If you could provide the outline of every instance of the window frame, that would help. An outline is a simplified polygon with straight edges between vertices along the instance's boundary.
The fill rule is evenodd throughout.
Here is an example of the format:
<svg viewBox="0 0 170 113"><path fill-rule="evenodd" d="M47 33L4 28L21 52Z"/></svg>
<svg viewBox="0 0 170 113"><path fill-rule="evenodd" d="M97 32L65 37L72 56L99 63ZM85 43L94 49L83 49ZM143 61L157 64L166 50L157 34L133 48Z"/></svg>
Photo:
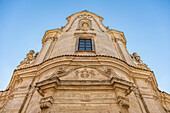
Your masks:
<svg viewBox="0 0 170 113"><path fill-rule="evenodd" d="M92 36L77 36L76 39L76 47L75 52L95 52L95 48L94 37ZM87 40L91 40L91 50L90 51L88 50L79 50L79 40L81 39L84 40L82 39Z"/></svg>
<svg viewBox="0 0 170 113"><path fill-rule="evenodd" d="M92 51L92 43L91 39L79 39L78 50L79 51Z"/></svg>

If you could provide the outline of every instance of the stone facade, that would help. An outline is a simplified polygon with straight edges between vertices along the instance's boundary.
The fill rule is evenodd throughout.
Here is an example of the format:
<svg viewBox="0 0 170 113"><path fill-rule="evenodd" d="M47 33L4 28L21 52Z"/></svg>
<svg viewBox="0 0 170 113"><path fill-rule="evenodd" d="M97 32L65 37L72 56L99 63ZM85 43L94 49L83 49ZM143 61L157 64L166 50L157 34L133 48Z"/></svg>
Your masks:
<svg viewBox="0 0 170 113"><path fill-rule="evenodd" d="M3 113L58 113L170 113L170 95L159 90L154 74L140 59L136 52L132 55L129 54L126 47L126 40L123 32L117 31L104 26L102 23L103 18L93 13L87 11L83 11L72 15L67 18L68 23L60 29L47 30L42 40L42 51L35 53L32 49L27 55L14 72L10 82L6 90L0 92L0 112ZM83 50L79 50L80 39L91 40L91 51Z"/></svg>

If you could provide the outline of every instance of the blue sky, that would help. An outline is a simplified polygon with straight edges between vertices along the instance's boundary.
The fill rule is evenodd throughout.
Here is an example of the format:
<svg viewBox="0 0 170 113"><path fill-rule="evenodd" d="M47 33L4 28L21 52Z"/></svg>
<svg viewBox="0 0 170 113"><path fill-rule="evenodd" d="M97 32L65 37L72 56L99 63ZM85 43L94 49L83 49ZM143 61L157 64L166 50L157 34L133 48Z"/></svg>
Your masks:
<svg viewBox="0 0 170 113"><path fill-rule="evenodd" d="M170 1L168 0L71 0L60 1L58 0L0 0L0 42L0 63L0 90L4 90L7 86L12 76L14 69L16 69L20 62L25 58L27 53L32 49L36 52L39 52L42 46L41 41L46 30L60 28L68 22L64 19L72 14L83 10L87 10L91 12L95 13L104 18L103 22L105 26L109 26L109 28L118 30L124 32L127 42L127 48L130 54L136 51L141 58L155 74L158 84L159 89L168 92L170 95L170 76L169 72L170 68Z"/></svg>

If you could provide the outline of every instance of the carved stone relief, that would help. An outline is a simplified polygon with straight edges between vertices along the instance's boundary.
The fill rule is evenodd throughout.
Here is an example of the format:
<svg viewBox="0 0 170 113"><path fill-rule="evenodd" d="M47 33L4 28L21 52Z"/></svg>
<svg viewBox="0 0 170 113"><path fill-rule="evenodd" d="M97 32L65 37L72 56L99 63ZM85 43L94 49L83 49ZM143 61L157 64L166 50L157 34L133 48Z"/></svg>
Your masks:
<svg viewBox="0 0 170 113"><path fill-rule="evenodd" d="M85 31L90 30L95 30L93 29L92 28L92 24L91 20L92 16L90 15L82 14L84 15L79 15L78 18L80 18L79 23L77 30L81 30Z"/></svg>
<svg viewBox="0 0 170 113"><path fill-rule="evenodd" d="M110 68L105 68L104 72L109 75L111 75L113 70Z"/></svg>
<svg viewBox="0 0 170 113"><path fill-rule="evenodd" d="M76 70L75 73L75 78L94 78L95 76L95 74L93 70L89 70L85 68L82 70Z"/></svg>
<svg viewBox="0 0 170 113"><path fill-rule="evenodd" d="M61 74L66 73L66 71L65 67L59 67L57 71L57 74Z"/></svg>
<svg viewBox="0 0 170 113"><path fill-rule="evenodd" d="M88 68L84 67L86 68L81 68L69 71L65 73L65 76L64 74L61 76L59 76L61 80L66 80L64 79L71 80L108 80L110 78L108 74L107 76L102 70L102 73L96 70L97 69L89 68ZM109 69L108 72L109 74Z"/></svg>
<svg viewBox="0 0 170 113"><path fill-rule="evenodd" d="M66 68L64 67L60 67L49 77L46 78L52 78L58 76L62 76L66 74L67 74Z"/></svg>
<svg viewBox="0 0 170 113"><path fill-rule="evenodd" d="M79 25L77 30L81 30L85 31L90 30L94 30L90 27L92 27L91 22L91 20L86 18L84 18L79 21Z"/></svg>

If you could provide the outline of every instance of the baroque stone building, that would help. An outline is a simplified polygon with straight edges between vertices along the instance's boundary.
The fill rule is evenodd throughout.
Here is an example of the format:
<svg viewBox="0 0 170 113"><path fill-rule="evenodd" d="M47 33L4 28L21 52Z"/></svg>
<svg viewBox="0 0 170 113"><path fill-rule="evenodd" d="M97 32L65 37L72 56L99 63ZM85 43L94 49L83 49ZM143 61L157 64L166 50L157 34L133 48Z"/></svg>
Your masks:
<svg viewBox="0 0 170 113"><path fill-rule="evenodd" d="M14 72L10 82L6 90L0 92L0 112L3 113L41 113L39 112L46 113L166 113L170 112L170 95L159 90L154 74L140 59L137 53L129 54L126 47L126 40L123 32L117 31L104 26L102 22L103 18L93 13L87 11L83 11L72 15L67 18L68 23L60 29L47 30L42 40L42 47L39 53L35 53L32 49L27 55Z"/></svg>

